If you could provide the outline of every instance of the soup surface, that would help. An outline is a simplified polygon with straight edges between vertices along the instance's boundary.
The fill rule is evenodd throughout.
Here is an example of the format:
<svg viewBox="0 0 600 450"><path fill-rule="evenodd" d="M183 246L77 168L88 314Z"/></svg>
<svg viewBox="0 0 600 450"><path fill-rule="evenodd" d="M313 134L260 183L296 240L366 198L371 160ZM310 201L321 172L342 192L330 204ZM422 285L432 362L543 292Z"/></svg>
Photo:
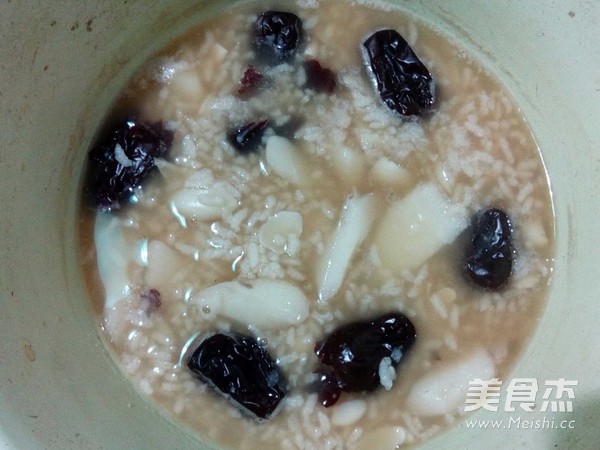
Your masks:
<svg viewBox="0 0 600 450"><path fill-rule="evenodd" d="M121 94L100 135L131 121L149 128L168 150L151 159L156 168L126 200L91 209L86 191L81 217L82 265L105 341L123 372L143 393L175 419L216 445L240 449L277 448L290 449L393 448L421 443L463 416L469 380L505 377L534 330L543 307L552 267L554 233L551 197L543 164L533 137L513 100L491 75L457 45L402 12L357 3L302 1L283 7L301 20L301 38L290 54L270 59L257 49L255 32L257 17L266 10L260 3L233 8L192 30L143 66ZM417 330L411 349L381 360L375 375L379 386L366 392L344 389L334 406L323 407L322 366L314 349L335 330L354 321L368 321L389 313L401 313ZM268 419L258 420L188 369L189 356L207 336L236 333L252 337L272 358L285 382L285 395ZM381 29L393 29L401 34L432 75L433 106L408 117L391 110L380 98L363 42ZM480 212L494 208L503 211L510 220L510 277L505 285L490 290L465 276L465 259ZM120 171L136 164L130 150L117 144L110 149Z"/></svg>

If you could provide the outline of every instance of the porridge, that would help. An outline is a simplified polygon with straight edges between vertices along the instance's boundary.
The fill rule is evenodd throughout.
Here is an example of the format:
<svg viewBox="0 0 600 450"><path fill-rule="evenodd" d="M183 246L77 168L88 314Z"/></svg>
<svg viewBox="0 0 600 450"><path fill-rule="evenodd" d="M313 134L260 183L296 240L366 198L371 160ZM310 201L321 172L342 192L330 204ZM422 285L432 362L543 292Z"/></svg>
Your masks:
<svg viewBox="0 0 600 450"><path fill-rule="evenodd" d="M552 268L554 231L550 190L538 148L517 106L490 74L460 48L432 30L397 11L355 2L302 2L266 12L259 4L240 5L200 25L147 62L125 87L91 149L81 215L82 265L107 346L125 375L161 409L208 441L225 448L342 449L393 448L421 443L457 421L463 413L469 380L505 377L529 339L543 308Z"/></svg>

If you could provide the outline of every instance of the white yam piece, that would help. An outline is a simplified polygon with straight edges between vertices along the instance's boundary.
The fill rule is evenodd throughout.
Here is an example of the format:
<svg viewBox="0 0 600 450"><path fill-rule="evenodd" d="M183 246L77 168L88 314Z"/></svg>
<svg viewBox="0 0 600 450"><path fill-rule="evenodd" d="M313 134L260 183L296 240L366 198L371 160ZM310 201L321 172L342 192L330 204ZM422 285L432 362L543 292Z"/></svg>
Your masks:
<svg viewBox="0 0 600 450"><path fill-rule="evenodd" d="M220 44L219 43L215 43L211 48L211 58L215 63L219 63L223 61L227 55L229 53L227 49Z"/></svg>
<svg viewBox="0 0 600 450"><path fill-rule="evenodd" d="M410 176L407 170L385 157L378 160L373 166L369 174L369 177L372 182L377 185L399 188L405 187L410 181Z"/></svg>
<svg viewBox="0 0 600 450"><path fill-rule="evenodd" d="M332 149L331 154L333 167L337 172L342 182L347 186L355 186L363 180L366 170L366 162L363 153L347 147L337 147Z"/></svg>
<svg viewBox="0 0 600 450"><path fill-rule="evenodd" d="M182 167L175 164L162 158L155 158L154 163L163 176L168 177L175 177L180 178L183 174L188 173ZM185 136L182 141L182 147L189 147L194 145L189 136ZM183 142L188 142L184 146Z"/></svg>
<svg viewBox="0 0 600 450"><path fill-rule="evenodd" d="M286 252L290 252L288 245L290 238L297 238L301 235L303 227L302 217L300 213L293 211L282 211L268 218L266 222L261 227L258 235L261 245L274 252L280 254Z"/></svg>
<svg viewBox="0 0 600 450"><path fill-rule="evenodd" d="M404 442L406 438L406 432L403 427L395 426L385 426L363 434L356 444L353 450L394 450L400 447Z"/></svg>
<svg viewBox="0 0 600 450"><path fill-rule="evenodd" d="M400 272L404 269L413 269L419 266L446 244L450 243L468 226L467 211L463 206L451 202L434 186L430 184L421 184L402 199L392 204L386 212L377 229L375 237L375 242L379 256L383 264L392 271Z"/></svg>
<svg viewBox="0 0 600 450"><path fill-rule="evenodd" d="M182 260L181 255L166 244L161 241L153 240L148 243L147 250L147 266L144 276L146 285L152 288L159 290L160 292L167 291L169 286L172 282L177 273L181 268Z"/></svg>
<svg viewBox="0 0 600 450"><path fill-rule="evenodd" d="M292 284L280 280L260 279L243 281L234 281L224 282L205 289L196 295L192 300L209 318L215 316L223 316L249 326L253 326L263 330L279 328L299 324L305 320L309 311L307 299L301 290Z"/></svg>
<svg viewBox="0 0 600 450"><path fill-rule="evenodd" d="M211 175L201 172L196 172L186 180L184 189L177 192L171 199L171 209L177 212L187 218L195 218L199 220L211 220L220 218L232 212L238 207L239 203L240 193L232 186L228 183L223 181L215 181Z"/></svg>
<svg viewBox="0 0 600 450"><path fill-rule="evenodd" d="M125 241L118 218L106 213L98 212L96 216L94 232L95 243L99 275L105 290L105 308L113 308L118 301L130 293L131 283L127 275L127 267L131 260L132 250L131 246Z"/></svg>
<svg viewBox="0 0 600 450"><path fill-rule="evenodd" d="M171 85L175 94L183 99L190 99L188 98L197 99L203 94L202 88L198 74L191 70L187 71L182 71L175 73L171 80Z"/></svg>
<svg viewBox="0 0 600 450"><path fill-rule="evenodd" d="M407 405L413 413L423 416L431 416L456 413L460 408L465 406L469 384L473 379L490 380L495 376L495 366L489 354L484 349L478 349L467 357L450 363L440 363L432 368L430 372L415 382L407 398Z"/></svg>
<svg viewBox="0 0 600 450"><path fill-rule="evenodd" d="M331 423L336 426L346 426L357 422L365 414L367 407L366 401L358 399L360 400L351 400L341 403L343 402L338 403L333 410L331 418Z"/></svg>
<svg viewBox="0 0 600 450"><path fill-rule="evenodd" d="M368 234L377 215L378 203L375 197L371 194L358 197L350 197L345 203L336 231L331 238L323 255L318 265L317 276L318 293L320 302L326 302L336 294L342 283L349 265L356 250Z"/></svg>
<svg viewBox="0 0 600 450"><path fill-rule="evenodd" d="M306 185L309 179L308 175L309 171L295 146L288 140L279 136L270 136L266 143L266 160L269 167L281 177L288 180L295 185Z"/></svg>

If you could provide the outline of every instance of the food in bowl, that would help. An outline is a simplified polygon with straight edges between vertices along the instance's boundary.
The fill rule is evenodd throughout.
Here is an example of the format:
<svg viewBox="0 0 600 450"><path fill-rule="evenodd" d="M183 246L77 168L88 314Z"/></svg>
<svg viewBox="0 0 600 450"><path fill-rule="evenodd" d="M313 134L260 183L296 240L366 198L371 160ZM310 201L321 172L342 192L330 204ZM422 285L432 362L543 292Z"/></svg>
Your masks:
<svg viewBox="0 0 600 450"><path fill-rule="evenodd" d="M483 65L448 38L402 12L380 5L340 2L301 2L284 10L271 10L258 3L236 6L186 34L144 65L124 88L92 146L81 210L82 265L107 346L125 375L160 408L210 442L230 448L386 448L421 443L456 421L463 414L469 380L505 377L532 333L543 307L552 268L554 234L550 189L538 148L517 105Z"/></svg>

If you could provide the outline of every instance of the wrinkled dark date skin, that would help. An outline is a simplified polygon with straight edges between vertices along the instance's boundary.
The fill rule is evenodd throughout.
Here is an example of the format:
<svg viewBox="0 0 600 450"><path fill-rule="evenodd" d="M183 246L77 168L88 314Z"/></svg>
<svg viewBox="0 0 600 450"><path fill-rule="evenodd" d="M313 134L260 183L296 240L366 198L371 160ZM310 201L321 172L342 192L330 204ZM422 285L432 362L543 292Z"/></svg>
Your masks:
<svg viewBox="0 0 600 450"><path fill-rule="evenodd" d="M247 124L228 133L228 137L229 141L239 153L246 154L256 151L261 141L264 131L268 124L268 120L262 120L264 121L252 122Z"/></svg>
<svg viewBox="0 0 600 450"><path fill-rule="evenodd" d="M89 154L88 180L87 184L88 193L94 205L104 211L119 210L131 196L141 183L155 168L155 158L164 157L172 143L173 133L163 127L162 123L138 123L133 120L125 120L114 127L93 147ZM125 155L131 162L124 165L117 161L115 153L118 144L123 150Z"/></svg>
<svg viewBox="0 0 600 450"><path fill-rule="evenodd" d="M291 59L294 55L302 40L303 34L303 29L301 20L293 13L277 11L267 11L260 15L255 22L255 31L254 40L255 46L259 54L265 58L271 64L279 64Z"/></svg>
<svg viewBox="0 0 600 450"><path fill-rule="evenodd" d="M254 66L250 66L246 68L240 82L240 87L238 90L238 94L242 97L248 97L254 92L255 92L262 83L264 78L263 74L258 71Z"/></svg>
<svg viewBox="0 0 600 450"><path fill-rule="evenodd" d="M472 237L466 251L465 271L470 280L485 289L498 290L507 284L512 273L515 252L513 243L511 223L506 213L498 209L489 209L480 214L475 218L472 229Z"/></svg>
<svg viewBox="0 0 600 450"><path fill-rule="evenodd" d="M319 394L321 403L327 407L331 406L336 403L342 391L349 392L358 392L373 391L380 385L379 366L382 359L386 357L391 357L395 349L399 350L402 356L408 352L416 340L416 331L410 320L402 314L393 312L386 314L373 320L353 322L338 328L323 341L318 343L315 348L315 352L322 364L326 367L319 370ZM401 360L392 360L392 365L397 366Z"/></svg>
<svg viewBox="0 0 600 450"><path fill-rule="evenodd" d="M308 60L303 63L304 68L307 78L306 87L315 91L330 94L333 92L336 86L336 78L334 72L330 69L323 67L319 61L315 59Z"/></svg>
<svg viewBox="0 0 600 450"><path fill-rule="evenodd" d="M191 356L187 364L189 369L203 381L208 383L238 404L244 409L262 419L268 418L275 410L285 395L284 385L286 381L277 366L265 349L261 347L253 337L236 334L226 334L217 333L203 341Z"/></svg>
<svg viewBox="0 0 600 450"><path fill-rule="evenodd" d="M435 102L434 94L432 90L432 76L402 36L394 30L389 29L379 31L370 36L363 44L368 57L368 62L376 81L377 89L381 98L390 109L406 116L419 115L426 110L431 109Z"/></svg>

